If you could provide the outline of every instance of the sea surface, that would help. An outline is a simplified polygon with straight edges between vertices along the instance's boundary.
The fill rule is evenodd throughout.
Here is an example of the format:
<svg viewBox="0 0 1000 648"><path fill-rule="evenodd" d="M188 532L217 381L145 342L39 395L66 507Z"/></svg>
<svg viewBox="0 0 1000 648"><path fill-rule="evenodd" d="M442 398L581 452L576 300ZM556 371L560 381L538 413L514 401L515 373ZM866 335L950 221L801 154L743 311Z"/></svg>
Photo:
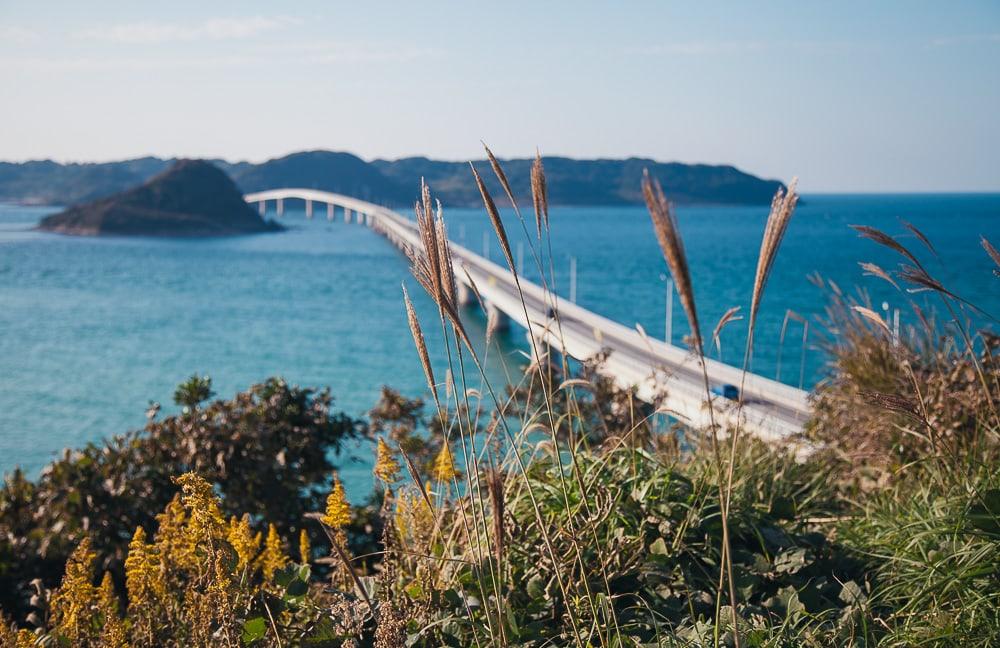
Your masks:
<svg viewBox="0 0 1000 648"><path fill-rule="evenodd" d="M302 210L286 209L283 221L291 228L283 233L215 239L77 238L32 231L39 219L57 209L0 205L0 473L21 466L34 475L64 449L143 426L149 402L160 402L169 414L174 386L195 372L212 376L216 393L223 398L275 374L302 386L330 386L338 408L360 417L375 403L384 384L413 396L428 396L406 321L400 286L405 282L428 329L433 329L437 311L409 275L406 257L375 232L355 223L327 222L322 209L309 221ZM818 344L823 330L816 320L828 297L807 279L815 272L847 291L868 290L877 311L899 309L902 330L916 321L905 302L928 297L901 293L885 282L865 275L857 263L868 260L890 270L900 261L894 254L858 237L849 224L868 224L885 230L926 259L932 275L994 316L1000 316L1000 282L979 242L983 234L1000 247L1000 195L806 195L791 222L763 300L753 362L754 372L776 376L780 334L789 309L811 322L802 364L802 324L791 318L781 350L781 381L810 388L823 374L825 359ZM666 272L646 211L639 207L564 207L551 210L555 290L569 297L572 265L576 266L576 300L583 306L659 338L665 334ZM729 306L747 309L767 206L749 207L681 207L678 212L703 328L710 331ZM445 210L452 239L501 262L500 253L482 210ZM359 502L372 488L368 450L357 447L340 471L352 499ZM488 372L496 383L523 363L524 333L513 330L502 338L502 354L493 353ZM740 364L746 320L729 324L711 355ZM522 246L525 275L537 276L532 253L512 212L505 215L515 251ZM675 343L688 331L683 311L675 299L672 332ZM934 245L936 256L904 228L900 218L915 224ZM444 375L444 347L431 335L432 360ZM467 314L473 337L484 334L482 314Z"/></svg>

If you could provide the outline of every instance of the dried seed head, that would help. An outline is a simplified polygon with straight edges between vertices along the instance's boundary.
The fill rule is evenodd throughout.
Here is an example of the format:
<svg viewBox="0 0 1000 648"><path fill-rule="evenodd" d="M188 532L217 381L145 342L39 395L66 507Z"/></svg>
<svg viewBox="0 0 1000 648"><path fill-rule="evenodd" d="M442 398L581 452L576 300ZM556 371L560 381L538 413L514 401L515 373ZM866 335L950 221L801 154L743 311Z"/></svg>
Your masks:
<svg viewBox="0 0 1000 648"><path fill-rule="evenodd" d="M471 342L458 314L456 287L453 262L441 209L439 202L436 213L431 210L430 190L422 180L421 190L422 200L415 205L415 216L422 249L406 249L407 254L411 262L411 271L413 275L438 306L441 315L448 320L465 345L471 350Z"/></svg>
<svg viewBox="0 0 1000 648"><path fill-rule="evenodd" d="M477 185L482 197L488 214L511 272L516 274L516 267L513 258L505 229L494 201L475 167L470 163L471 168Z"/></svg>
<svg viewBox="0 0 1000 648"><path fill-rule="evenodd" d="M853 305L851 308L861 316L871 322L875 324L888 334L890 331L888 326L881 316L880 316L874 311L866 307L858 305Z"/></svg>
<svg viewBox="0 0 1000 648"><path fill-rule="evenodd" d="M504 530L505 501L504 496L504 474L495 468L491 468L487 475L487 484L492 511L494 554L498 565L502 564L502 559L505 545Z"/></svg>
<svg viewBox="0 0 1000 648"><path fill-rule="evenodd" d="M715 344L718 351L721 355L721 345L720 334L723 328L730 322L742 319L742 316L737 316L736 313L740 310L740 306L735 306L728 309L719 320L713 331L712 339Z"/></svg>
<svg viewBox="0 0 1000 648"><path fill-rule="evenodd" d="M902 224L922 242L928 249L931 253L937 256L936 250L930 241L918 228L908 221L901 219Z"/></svg>
<svg viewBox="0 0 1000 648"><path fill-rule="evenodd" d="M981 242L982 246L987 253L997 266L993 271L996 276L1000 277L1000 252L987 240L985 236L981 236Z"/></svg>
<svg viewBox="0 0 1000 648"><path fill-rule="evenodd" d="M907 414L918 421L923 422L923 419L916 404L908 398L899 395L867 390L859 390L859 395L866 401L871 404L890 411Z"/></svg>
<svg viewBox="0 0 1000 648"><path fill-rule="evenodd" d="M547 230L549 223L548 210L548 203L546 182L542 160L539 153L536 150L536 157L532 165L530 174L532 195L537 234L540 240L543 224Z"/></svg>
<svg viewBox="0 0 1000 648"><path fill-rule="evenodd" d="M797 179L793 179L786 192L780 189L776 193L774 197L762 240L753 289L750 314L750 329L753 330L764 288L777 255L778 249L786 231L798 199L796 191Z"/></svg>
<svg viewBox="0 0 1000 648"><path fill-rule="evenodd" d="M877 243L893 250L908 259L916 265L920 264L911 252L892 237L877 229L869 226L859 225L851 225L863 238L867 238Z"/></svg>
<svg viewBox="0 0 1000 648"><path fill-rule="evenodd" d="M680 300L687 316L692 333L692 341L698 349L702 349L702 340L697 315L692 285L683 245L672 209L664 194L660 183L649 175L648 170L644 170L642 185L643 194L652 220L654 230L677 289Z"/></svg>
<svg viewBox="0 0 1000 648"><path fill-rule="evenodd" d="M489 148L485 143L482 143L486 152L491 166L493 170L519 218L520 214L518 206L513 194L511 187L506 175L497 159Z"/></svg>
<svg viewBox="0 0 1000 648"><path fill-rule="evenodd" d="M403 289L404 302L407 314L407 318L408 322L426 379L428 386L432 393L435 403L439 403L437 390L426 344L419 322L405 286L404 284Z"/></svg>
<svg viewBox="0 0 1000 648"><path fill-rule="evenodd" d="M859 264L864 271L865 276L874 276L882 279L888 282L898 290L900 289L899 285L893 280L889 274L876 264L865 262L860 262Z"/></svg>

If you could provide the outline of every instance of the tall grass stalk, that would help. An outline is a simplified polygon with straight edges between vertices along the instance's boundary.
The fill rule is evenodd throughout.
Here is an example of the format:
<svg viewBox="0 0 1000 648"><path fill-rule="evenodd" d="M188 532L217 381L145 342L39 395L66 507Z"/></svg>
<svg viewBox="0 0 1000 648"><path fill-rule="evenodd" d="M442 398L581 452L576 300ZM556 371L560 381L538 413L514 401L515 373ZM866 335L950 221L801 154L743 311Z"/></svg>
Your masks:
<svg viewBox="0 0 1000 648"><path fill-rule="evenodd" d="M721 499L723 519L728 518L732 493L734 471L737 460L737 451L741 429L741 415L745 399L744 392L753 350L753 342L758 313L766 284L797 202L798 196L795 190L797 181L793 179L786 192L779 188L773 199L770 212L766 222L759 253L752 293L743 361L738 396L735 425L731 433L731 443L726 474L725 492ZM737 603L735 597L731 604L735 607Z"/></svg>
<svg viewBox="0 0 1000 648"><path fill-rule="evenodd" d="M440 272L446 272L454 276L449 253L444 256L447 267L442 267L440 249L448 250L448 241L438 242L436 229L426 216L426 209L419 210L417 222L423 250L415 252L412 265L414 276L438 305L443 321L446 317L453 323L456 336L461 339L478 370L497 410L502 411L501 402L489 381L482 363L461 324L454 304L447 301L441 286ZM557 567L560 563L554 549L535 497L529 486L527 491L552 564ZM501 415L498 419L512 450L511 454L525 483L529 484L526 467L520 453L516 448L515 439L509 428L505 417ZM577 644L584 644L576 614L570 605L567 609ZM572 600L564 577L556 567L554 575L566 601ZM510 257L508 244L505 248L505 256ZM430 200L425 198L425 205Z"/></svg>
<svg viewBox="0 0 1000 648"><path fill-rule="evenodd" d="M659 182L644 171L642 190L653 224L654 231L674 281L692 333L692 344L700 362L709 417L710 439L718 473L717 485L722 507L721 523L722 527L722 558L716 607L715 642L719 643L719 612L721 608L721 596L724 583L728 582L728 590L736 648L740 646L737 602L732 565L731 544L723 483L723 462L721 454L703 343L699 325L692 283L683 244L672 207L666 197Z"/></svg>
<svg viewBox="0 0 1000 648"><path fill-rule="evenodd" d="M524 296L504 225L492 196L474 166L470 164L473 175L500 245L514 280L519 299L525 319L528 324L530 342L534 356L539 359L543 357L540 346L541 342L537 340L532 330L526 301ZM560 457L560 444L558 436L558 422L554 415L553 395L550 391L551 375L543 373L543 365L540 361L537 365L540 387L544 400L550 438L556 453L556 457ZM527 236L526 225L515 200L508 180L501 166L487 146L487 154L495 174L509 199ZM596 619L599 615L588 579L583 579L587 600ZM568 487L562 469L559 473L560 484L566 509L571 509ZM585 573L586 569L575 533L573 543L579 570ZM574 468L574 474L579 475L576 465L576 449L571 442L567 449ZM539 166L539 172L536 176L536 183L544 188L544 176ZM612 624L615 629L616 634L620 634L616 615L612 607ZM608 598L613 596L605 573L604 580ZM545 204L545 197L535 197L535 204ZM584 508L590 506L585 496L582 500ZM555 319L559 320L557 309Z"/></svg>

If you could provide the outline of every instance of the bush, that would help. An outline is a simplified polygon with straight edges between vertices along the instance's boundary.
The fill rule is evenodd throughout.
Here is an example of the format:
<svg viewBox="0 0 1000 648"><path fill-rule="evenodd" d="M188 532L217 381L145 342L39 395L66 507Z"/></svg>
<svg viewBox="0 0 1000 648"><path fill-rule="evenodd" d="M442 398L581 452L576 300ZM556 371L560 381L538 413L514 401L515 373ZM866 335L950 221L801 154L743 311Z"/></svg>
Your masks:
<svg viewBox="0 0 1000 648"><path fill-rule="evenodd" d="M223 514L230 515L250 511L256 524L266 520L288 537L297 536L307 512L321 509L335 466L330 459L341 452L345 441L363 434L360 422L333 410L330 392L292 386L274 377L232 397L203 405L188 398L185 413L160 420L151 419L143 431L126 434L71 452L49 465L34 484L19 469L8 475L0 492L0 607L20 617L28 612L25 604L34 591L29 582L38 577L49 588L58 582L69 554L87 537L99 571L109 571L118 584L123 583L125 550L137 526L152 532L156 513L164 508L178 491L171 478L193 470L207 480L221 497ZM211 384L200 378L197 390L178 387L178 394L210 394Z"/></svg>

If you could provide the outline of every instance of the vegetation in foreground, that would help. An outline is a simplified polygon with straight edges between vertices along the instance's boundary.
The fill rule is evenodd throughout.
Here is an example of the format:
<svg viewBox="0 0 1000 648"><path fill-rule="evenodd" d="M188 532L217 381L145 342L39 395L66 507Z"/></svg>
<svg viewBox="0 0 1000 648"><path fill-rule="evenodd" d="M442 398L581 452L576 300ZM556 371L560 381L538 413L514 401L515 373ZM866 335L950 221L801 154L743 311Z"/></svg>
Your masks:
<svg viewBox="0 0 1000 648"><path fill-rule="evenodd" d="M902 265L892 273L867 263L865 270L901 287L924 289L949 315L941 327L914 304L922 328L896 336L860 295L852 300L833 286L827 322L830 373L814 394L815 415L798 447L775 448L732 429L684 429L685 449L659 430L663 415L602 377L594 363L575 373L535 341L534 358L517 383L501 394L481 376L481 358L458 318L455 282L443 221L425 188L416 212L424 247L413 259L415 276L439 306L451 366L440 382L429 364L423 330L403 295L432 398L428 405L387 390L369 417L378 489L370 507L351 508L327 458L345 439L366 434L360 423L331 413L329 396L271 381L229 401L204 404L211 385L194 379L177 393L187 410L132 435L57 461L36 484L15 473L0 492L0 576L11 625L1 624L0 645L147 646L549 646L827 646L996 645L1000 640L1000 422L997 338L971 331L966 316L971 306L934 279L913 251L882 232L860 227L859 233L900 253ZM669 205L655 182L643 186L655 227L694 333L691 353L704 352L681 239ZM794 190L775 199L750 300L748 344L771 264L794 208ZM544 176L538 160L532 174L537 264L544 269L548 227ZM513 265L492 196L475 176L512 270ZM984 238L983 246L1000 268L1000 256ZM929 241L906 227L933 254Z"/></svg>

